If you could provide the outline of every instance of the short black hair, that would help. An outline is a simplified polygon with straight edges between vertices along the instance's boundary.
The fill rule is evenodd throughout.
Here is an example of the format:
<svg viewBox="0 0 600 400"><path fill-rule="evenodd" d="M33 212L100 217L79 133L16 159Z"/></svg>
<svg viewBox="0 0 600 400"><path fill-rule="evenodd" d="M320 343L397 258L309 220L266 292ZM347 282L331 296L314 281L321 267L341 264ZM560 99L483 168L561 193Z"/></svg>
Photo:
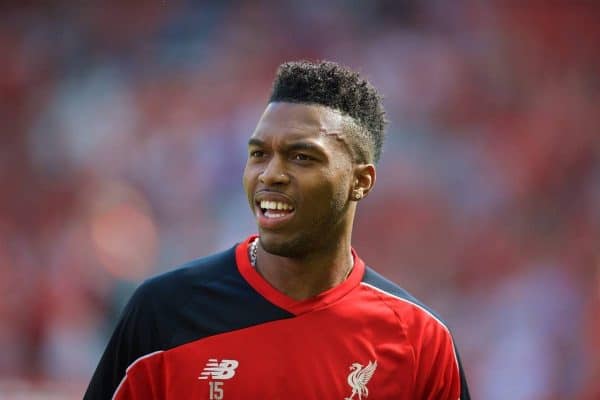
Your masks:
<svg viewBox="0 0 600 400"><path fill-rule="evenodd" d="M379 162L384 136L385 122L385 112L382 105L382 98L374 87L357 73L337 63L328 61L313 62L307 61L284 62L278 68L269 102L284 102L301 103L322 105L336 110L352 118L357 126L351 129L354 139L351 144L354 158L359 162Z"/></svg>

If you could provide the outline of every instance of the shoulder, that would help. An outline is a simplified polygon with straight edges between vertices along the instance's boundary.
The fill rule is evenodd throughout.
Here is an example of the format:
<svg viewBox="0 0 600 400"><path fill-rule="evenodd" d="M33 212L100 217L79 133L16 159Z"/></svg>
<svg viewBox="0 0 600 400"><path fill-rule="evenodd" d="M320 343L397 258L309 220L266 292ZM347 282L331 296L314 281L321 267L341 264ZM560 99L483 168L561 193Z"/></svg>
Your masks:
<svg viewBox="0 0 600 400"><path fill-rule="evenodd" d="M423 330L432 331L449 335L450 331L445 321L433 310L407 291L393 282L384 277L372 269L367 266L361 285L375 294L394 312L405 328L409 331L422 333Z"/></svg>
<svg viewBox="0 0 600 400"><path fill-rule="evenodd" d="M465 376L452 335L446 323L430 308L399 286L367 267L361 284L363 288L370 291L390 308L405 331L413 349L417 368L415 388L416 393L423 393L419 398L431 397L426 393L437 393L445 398L458 398L466 400L470 398Z"/></svg>
<svg viewBox="0 0 600 400"><path fill-rule="evenodd" d="M177 267L172 270L152 277L143 282L136 290L132 298L134 302L150 303L165 302L171 303L185 298L190 292L203 287L218 284L219 281L227 280L239 276L235 256L235 247L206 257L193 260Z"/></svg>

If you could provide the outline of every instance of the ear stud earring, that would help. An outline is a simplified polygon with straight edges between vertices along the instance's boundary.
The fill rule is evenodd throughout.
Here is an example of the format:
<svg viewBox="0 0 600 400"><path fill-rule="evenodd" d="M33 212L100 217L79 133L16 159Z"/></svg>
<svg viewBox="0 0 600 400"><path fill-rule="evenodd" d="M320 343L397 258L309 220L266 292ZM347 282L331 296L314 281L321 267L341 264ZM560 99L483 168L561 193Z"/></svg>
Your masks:
<svg viewBox="0 0 600 400"><path fill-rule="evenodd" d="M353 194L353 198L356 200L360 200L362 197L362 193L358 191L355 191Z"/></svg>

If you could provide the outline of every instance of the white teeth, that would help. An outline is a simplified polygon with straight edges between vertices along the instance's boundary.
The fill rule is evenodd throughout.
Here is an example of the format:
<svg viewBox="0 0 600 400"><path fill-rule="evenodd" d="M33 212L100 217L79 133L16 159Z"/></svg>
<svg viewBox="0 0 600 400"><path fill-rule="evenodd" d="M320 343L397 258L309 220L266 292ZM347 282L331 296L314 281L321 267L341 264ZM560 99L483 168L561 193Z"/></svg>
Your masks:
<svg viewBox="0 0 600 400"><path fill-rule="evenodd" d="M281 213L276 213L269 211L268 210L265 214L266 217L269 218L279 218L284 216L287 214Z"/></svg>
<svg viewBox="0 0 600 400"><path fill-rule="evenodd" d="M281 202L271 201L262 200L260 203L260 207L263 209L270 210L293 210L292 206L286 203Z"/></svg>

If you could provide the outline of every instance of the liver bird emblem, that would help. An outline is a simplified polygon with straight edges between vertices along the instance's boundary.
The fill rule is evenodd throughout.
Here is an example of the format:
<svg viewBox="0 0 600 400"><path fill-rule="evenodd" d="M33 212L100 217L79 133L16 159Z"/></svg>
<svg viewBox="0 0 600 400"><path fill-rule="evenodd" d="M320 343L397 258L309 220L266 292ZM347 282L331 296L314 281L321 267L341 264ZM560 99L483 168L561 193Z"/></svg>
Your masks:
<svg viewBox="0 0 600 400"><path fill-rule="evenodd" d="M368 397L369 392L366 386L372 377L377 367L377 361L372 362L371 361L364 367L358 363L353 363L349 369L353 371L347 376L347 381L352 390L351 396L344 399L347 400L352 400L356 394L358 396L358 400L362 400L363 396Z"/></svg>

